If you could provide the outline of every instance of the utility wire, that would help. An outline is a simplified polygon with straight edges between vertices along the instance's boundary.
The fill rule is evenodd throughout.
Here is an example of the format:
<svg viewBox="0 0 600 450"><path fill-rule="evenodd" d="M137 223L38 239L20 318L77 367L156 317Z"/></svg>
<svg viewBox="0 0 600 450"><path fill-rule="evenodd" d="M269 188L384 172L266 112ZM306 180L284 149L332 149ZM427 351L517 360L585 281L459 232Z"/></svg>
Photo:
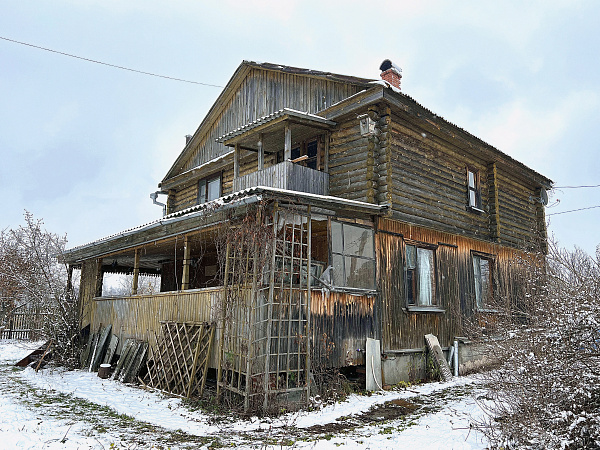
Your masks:
<svg viewBox="0 0 600 450"><path fill-rule="evenodd" d="M588 188L596 188L600 187L600 185L583 185L581 186L555 186L552 188L557 189L569 189Z"/></svg>
<svg viewBox="0 0 600 450"><path fill-rule="evenodd" d="M143 71L112 64L91 59L67 53L43 47L32 44L19 41L0 36L0 39L14 43L35 48L46 51L70 57L94 63L137 73L171 80L200 85L219 88L223 88L223 86L177 78Z"/></svg>
<svg viewBox="0 0 600 450"><path fill-rule="evenodd" d="M552 213L546 215L549 216L563 214L575 212L579 211L592 209L596 208L600 208L600 205L596 205L598 206L594 206L583 208L581 208L573 210L558 212Z"/></svg>

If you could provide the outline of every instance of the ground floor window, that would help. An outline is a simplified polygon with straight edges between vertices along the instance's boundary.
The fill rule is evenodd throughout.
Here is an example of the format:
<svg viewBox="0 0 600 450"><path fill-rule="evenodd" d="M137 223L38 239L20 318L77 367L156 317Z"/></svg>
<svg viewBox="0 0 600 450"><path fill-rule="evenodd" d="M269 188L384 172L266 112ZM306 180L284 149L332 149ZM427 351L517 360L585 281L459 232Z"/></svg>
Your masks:
<svg viewBox="0 0 600 450"><path fill-rule="evenodd" d="M331 249L333 273L333 286L375 290L375 258L373 229L366 227L343 222L331 221Z"/></svg>
<svg viewBox="0 0 600 450"><path fill-rule="evenodd" d="M415 245L406 245L405 265L406 287L407 304L410 306L437 306L435 275L435 248Z"/></svg>
<svg viewBox="0 0 600 450"><path fill-rule="evenodd" d="M476 305L477 309L489 309L491 305L493 290L493 278L492 274L493 270L493 261L491 258L476 254L473 254L472 258L473 260L474 278Z"/></svg>

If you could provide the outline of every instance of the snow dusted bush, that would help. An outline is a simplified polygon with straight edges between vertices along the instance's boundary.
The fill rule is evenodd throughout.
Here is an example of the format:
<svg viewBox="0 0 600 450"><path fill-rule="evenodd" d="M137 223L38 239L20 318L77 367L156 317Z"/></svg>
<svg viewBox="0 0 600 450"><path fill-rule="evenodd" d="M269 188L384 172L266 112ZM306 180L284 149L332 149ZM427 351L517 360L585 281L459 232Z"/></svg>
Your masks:
<svg viewBox="0 0 600 450"><path fill-rule="evenodd" d="M29 212L25 212L25 225L14 229L0 230L0 328L12 314L18 312L28 312L44 319L35 325L39 327L34 338L52 340L54 349L53 356L56 362L72 367L78 360L77 338L79 334L79 311L73 293L68 285L68 268L60 261L67 242L66 238L47 231L42 220L36 219Z"/></svg>
<svg viewBox="0 0 600 450"><path fill-rule="evenodd" d="M503 338L494 342L494 351L504 363L502 367L485 375L488 386L487 395L481 398L481 403L489 413L489 419L479 425L495 448L569 449L600 448L600 275L600 245L595 260L580 249L570 252L552 245L547 260L546 273L539 271L530 272L529 287L526 291L529 306L524 322L515 319L515 315L503 314L505 320L498 324L504 329Z"/></svg>

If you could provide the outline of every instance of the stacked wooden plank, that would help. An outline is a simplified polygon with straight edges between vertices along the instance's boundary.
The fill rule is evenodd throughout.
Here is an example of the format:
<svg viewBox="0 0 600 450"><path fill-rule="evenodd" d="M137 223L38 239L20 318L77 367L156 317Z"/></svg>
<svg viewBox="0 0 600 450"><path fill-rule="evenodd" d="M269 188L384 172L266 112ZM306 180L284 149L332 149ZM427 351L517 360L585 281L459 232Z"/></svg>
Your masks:
<svg viewBox="0 0 600 450"><path fill-rule="evenodd" d="M206 323L195 323L161 322L162 336L157 336L157 344L156 349L148 363L148 373L146 379L147 385L170 393L186 397L201 397L205 386L210 354L214 333L214 325Z"/></svg>

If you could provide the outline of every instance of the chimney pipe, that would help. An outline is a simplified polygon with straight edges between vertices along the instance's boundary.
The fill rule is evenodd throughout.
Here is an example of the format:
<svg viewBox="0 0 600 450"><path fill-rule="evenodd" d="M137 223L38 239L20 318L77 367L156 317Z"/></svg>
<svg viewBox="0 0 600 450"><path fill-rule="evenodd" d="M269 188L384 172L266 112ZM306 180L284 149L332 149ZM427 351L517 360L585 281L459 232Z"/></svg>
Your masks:
<svg viewBox="0 0 600 450"><path fill-rule="evenodd" d="M395 88L400 89L401 87L402 70L388 59L385 59L380 66L381 74L381 78Z"/></svg>
<svg viewBox="0 0 600 450"><path fill-rule="evenodd" d="M193 135L185 135L186 143L186 145L189 144L190 140L191 142L192 136Z"/></svg>

